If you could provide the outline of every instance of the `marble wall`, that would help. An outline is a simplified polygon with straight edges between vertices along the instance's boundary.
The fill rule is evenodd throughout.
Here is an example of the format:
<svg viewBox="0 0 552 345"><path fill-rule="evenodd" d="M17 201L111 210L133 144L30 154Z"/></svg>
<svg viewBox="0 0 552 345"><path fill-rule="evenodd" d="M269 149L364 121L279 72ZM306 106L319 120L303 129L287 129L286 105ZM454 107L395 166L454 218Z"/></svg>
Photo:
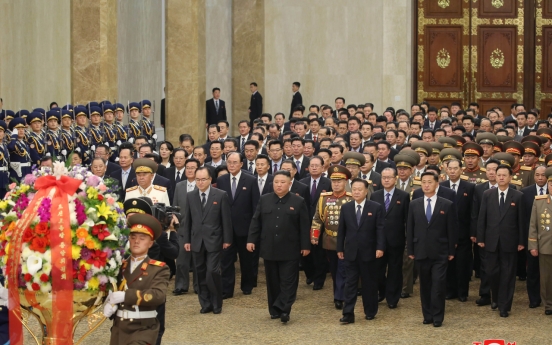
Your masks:
<svg viewBox="0 0 552 345"><path fill-rule="evenodd" d="M0 0L0 96L4 101L4 109L11 109L15 111L22 109L31 109L38 107L47 108L50 102L55 101L65 103L71 101L71 59L70 54L71 0L50 0L46 1L26 0Z"/></svg>
<svg viewBox="0 0 552 345"><path fill-rule="evenodd" d="M279 111L289 114L292 96L291 85L294 81L300 81L304 105L327 103L334 106L334 99L339 96L345 97L347 104L371 102L375 104L375 110L380 113L388 106L409 107L411 100L411 21L412 1L406 0L387 1L375 0L341 0L338 5L334 0L266 0L264 8L264 47L265 51L264 68L265 85L259 85L264 91L264 111L274 114Z"/></svg>

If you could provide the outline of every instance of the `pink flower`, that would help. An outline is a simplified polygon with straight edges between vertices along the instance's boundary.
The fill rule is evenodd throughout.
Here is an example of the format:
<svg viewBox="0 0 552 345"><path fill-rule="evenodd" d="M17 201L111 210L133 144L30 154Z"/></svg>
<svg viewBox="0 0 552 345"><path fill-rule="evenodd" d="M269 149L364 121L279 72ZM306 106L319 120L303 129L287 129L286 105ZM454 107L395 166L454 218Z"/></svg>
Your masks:
<svg viewBox="0 0 552 345"><path fill-rule="evenodd" d="M36 182L37 177L32 174L28 174L24 177L23 182L24 184L31 185L31 186L34 185L35 180Z"/></svg>
<svg viewBox="0 0 552 345"><path fill-rule="evenodd" d="M78 246L82 246L84 243L86 239L84 238L80 238L77 240L77 244Z"/></svg>
<svg viewBox="0 0 552 345"><path fill-rule="evenodd" d="M112 205L116 202L115 201L113 197L109 197L108 199L107 197L107 203L111 205Z"/></svg>
<svg viewBox="0 0 552 345"><path fill-rule="evenodd" d="M9 189L12 190L16 187L17 184L14 182L9 185Z"/></svg>
<svg viewBox="0 0 552 345"><path fill-rule="evenodd" d="M100 184L101 180L98 176L94 175L90 175L86 180L86 183L87 185L92 187L96 187Z"/></svg>
<svg viewBox="0 0 552 345"><path fill-rule="evenodd" d="M102 183L102 185L101 183L98 187L101 192L105 192L107 189L106 185Z"/></svg>

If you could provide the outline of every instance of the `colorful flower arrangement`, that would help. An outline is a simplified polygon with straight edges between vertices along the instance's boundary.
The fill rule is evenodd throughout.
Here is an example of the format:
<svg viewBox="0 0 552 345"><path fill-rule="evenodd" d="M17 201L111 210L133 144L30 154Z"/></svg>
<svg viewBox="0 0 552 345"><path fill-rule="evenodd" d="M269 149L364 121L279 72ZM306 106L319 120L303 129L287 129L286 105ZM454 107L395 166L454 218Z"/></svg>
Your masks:
<svg viewBox="0 0 552 345"><path fill-rule="evenodd" d="M5 273L10 243L17 223L37 192L34 185L37 179L43 176L66 176L82 181L76 193L68 196L68 204L71 232L72 279L74 290L83 290L91 292L111 290L116 281L124 254L124 246L129 234L122 204L117 200L116 185L113 180L103 180L79 165L68 169L61 164L56 163L53 169L44 168L37 170L26 176L20 184L12 183L4 199L0 203L0 267ZM52 292L52 256L50 238L50 223L52 208L52 196L50 195L42 200L28 227L24 230L21 240L22 244L18 276L18 287L33 291Z"/></svg>

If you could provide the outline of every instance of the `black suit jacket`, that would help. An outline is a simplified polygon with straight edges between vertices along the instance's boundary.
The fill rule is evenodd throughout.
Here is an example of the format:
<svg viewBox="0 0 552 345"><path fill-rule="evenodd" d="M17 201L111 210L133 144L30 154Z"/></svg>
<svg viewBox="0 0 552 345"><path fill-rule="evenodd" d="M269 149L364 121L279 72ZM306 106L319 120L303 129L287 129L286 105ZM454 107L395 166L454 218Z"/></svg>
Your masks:
<svg viewBox="0 0 552 345"><path fill-rule="evenodd" d="M219 108L218 113L215 106L215 102L213 98L206 101L206 123L210 125L213 124L217 124L219 121L227 119L225 103L223 100L219 99Z"/></svg>
<svg viewBox="0 0 552 345"><path fill-rule="evenodd" d="M310 158L307 157L303 155L303 160L301 165L300 170L297 171L295 178L299 180L300 180L307 177L309 175L309 171L308 169L310 162ZM293 156L292 159L294 162L295 164L296 160Z"/></svg>
<svg viewBox="0 0 552 345"><path fill-rule="evenodd" d="M384 230L386 238L386 245L389 247L404 247L406 239L406 225L410 201L410 195L396 187L390 200L389 209L385 212L385 199L387 192L383 189L376 191L370 196L370 200L378 203L384 206Z"/></svg>
<svg viewBox="0 0 552 345"><path fill-rule="evenodd" d="M293 95L292 99L290 113L290 119L293 112L293 110L297 105L301 105L303 104L302 97L301 93L298 91Z"/></svg>
<svg viewBox="0 0 552 345"><path fill-rule="evenodd" d="M375 166L373 169L373 171L375 171L379 174L381 175L382 170L388 167L392 167L396 168L396 166L394 166L391 164L387 162L383 162L378 160L376 160ZM394 162L393 163L394 165Z"/></svg>
<svg viewBox="0 0 552 345"><path fill-rule="evenodd" d="M372 169L369 180L372 181L372 185L374 192L383 188L381 184L381 175L373 170ZM361 171L359 174L359 178L363 178L363 174L364 175Z"/></svg>
<svg viewBox="0 0 552 345"><path fill-rule="evenodd" d="M110 174L117 172L115 171L121 170L121 167L117 164L110 161L109 161L106 168L106 175L112 175Z"/></svg>
<svg viewBox="0 0 552 345"><path fill-rule="evenodd" d="M255 120L255 119L259 118L262 113L263 107L263 99L261 94L257 90L257 92L251 95L249 110L250 110L249 117L251 121Z"/></svg>
<svg viewBox="0 0 552 345"><path fill-rule="evenodd" d="M136 175L135 170L131 168L128 175L126 184L127 185L123 186L122 171L122 169L118 170L114 172L110 175L108 176L112 177L118 181L120 190L120 201L124 201L126 196L126 189L130 188L137 185L136 179Z"/></svg>
<svg viewBox="0 0 552 345"><path fill-rule="evenodd" d="M253 215L256 209L260 196L257 178L252 175L242 172L239 181L237 182L236 191L234 197L232 195L232 187L231 174L227 174L222 176L217 179L217 187L227 193L229 198L232 212L231 217L235 236L247 236Z"/></svg>
<svg viewBox="0 0 552 345"><path fill-rule="evenodd" d="M170 187L170 191L169 198L172 206L173 203L175 190L177 182L176 181L176 171L177 171L175 166L171 166L171 167L165 169L163 176L164 177L169 180ZM186 176L182 172L180 179L180 181L186 180ZM169 192L169 189L166 191Z"/></svg>
<svg viewBox="0 0 552 345"><path fill-rule="evenodd" d="M522 189L521 191L523 194L523 203L525 207L526 220L524 223L524 245L526 249L527 247L528 234L529 230L530 216L532 212L532 209L535 198L538 194L537 193L537 188L535 183ZM543 185L543 190L544 194L548 194L547 185Z"/></svg>
<svg viewBox="0 0 552 345"><path fill-rule="evenodd" d="M340 213L336 252L344 252L344 259L348 261L355 261L358 255L362 261L371 261L376 259L376 250L386 251L386 238L384 228L385 210L383 206L370 200L366 200L361 214L360 223L357 223L356 214L356 202L352 201L342 205Z"/></svg>
<svg viewBox="0 0 552 345"><path fill-rule="evenodd" d="M525 208L523 204L523 195L520 191L509 189L505 198L504 212L500 212L499 205L499 188L495 188L487 190L483 193L478 220L477 233L477 243L484 243L486 251L493 252L497 251L500 244L500 251L509 252L517 252L518 245L524 245L527 240L524 235Z"/></svg>
<svg viewBox="0 0 552 345"><path fill-rule="evenodd" d="M451 202L455 203L456 199L456 193L450 189L444 186L440 185L437 192L437 196L444 198L451 201ZM420 198L422 198L424 195L422 188L419 188L414 191L412 195L412 200ZM425 215L425 210L424 213Z"/></svg>
<svg viewBox="0 0 552 345"><path fill-rule="evenodd" d="M476 185L474 189L474 198L472 207L471 218L471 230L470 237L477 237L477 232L478 220L481 202L483 197L483 193L487 190L489 190L489 182ZM510 185L510 189L516 190L516 186L511 184Z"/></svg>
<svg viewBox="0 0 552 345"><path fill-rule="evenodd" d="M298 196L302 197L305 200L307 207L310 203L310 195L309 186L308 186L303 183L302 183L295 178L292 185L290 189L290 193L291 192Z"/></svg>
<svg viewBox="0 0 552 345"><path fill-rule="evenodd" d="M313 219L320 196L321 192L328 192L332 191L331 181L325 177L320 177L317 186L315 194L315 198L310 197L308 206L309 210L309 216L311 220ZM312 177L309 176L299 181L300 182L307 186L307 189L310 194L310 192Z"/></svg>
<svg viewBox="0 0 552 345"><path fill-rule="evenodd" d="M407 224L407 251L408 255L414 255L416 260L430 259L435 260L447 260L449 255L454 255L458 237L457 217L453 202L444 198L438 197L429 223L426 217L424 206L424 198L419 198L411 201L409 208Z"/></svg>
<svg viewBox="0 0 552 345"><path fill-rule="evenodd" d="M475 190L475 184L467 182L463 180L459 180L456 187L455 209L456 208L459 225L459 242L465 243L470 241L471 225L471 215ZM441 182L439 186L450 188L452 187L451 180Z"/></svg>
<svg viewBox="0 0 552 345"><path fill-rule="evenodd" d="M440 120L436 120L434 126L433 130L439 129L441 125L441 121ZM423 128L425 129L429 129L430 127L429 123L429 119L425 119Z"/></svg>

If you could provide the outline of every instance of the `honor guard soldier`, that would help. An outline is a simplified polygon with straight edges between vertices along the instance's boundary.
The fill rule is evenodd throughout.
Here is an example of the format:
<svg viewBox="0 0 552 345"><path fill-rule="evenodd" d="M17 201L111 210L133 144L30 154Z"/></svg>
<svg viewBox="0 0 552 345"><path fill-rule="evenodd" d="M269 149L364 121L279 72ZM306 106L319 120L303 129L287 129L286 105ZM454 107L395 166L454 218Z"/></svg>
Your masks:
<svg viewBox="0 0 552 345"><path fill-rule="evenodd" d="M115 125L117 133L117 139L116 143L119 148L123 142L128 141L128 128L124 124L124 114L125 110L124 105L120 103L114 104Z"/></svg>
<svg viewBox="0 0 552 345"><path fill-rule="evenodd" d="M545 171L545 175L548 180L548 193L543 195L536 195L530 217L530 221L528 237L528 249L531 255L538 258L539 262L540 280L540 293L545 310L545 315L552 315L552 223L552 208L550 192L552 189L552 167L548 167Z"/></svg>
<svg viewBox="0 0 552 345"><path fill-rule="evenodd" d="M133 143L138 136L142 135L142 129L141 124L139 120L139 116L141 109L140 104L135 102L131 102L127 107L127 111L129 114L130 120L129 118L128 133L128 142Z"/></svg>
<svg viewBox="0 0 552 345"><path fill-rule="evenodd" d="M30 173L31 173L31 161L29 153L29 148L24 139L25 137L26 123L24 118L15 118L10 122L9 127L12 133L13 133L10 141L8 144L8 150L10 154L10 177L18 181L21 181L23 177Z"/></svg>
<svg viewBox="0 0 552 345"><path fill-rule="evenodd" d="M542 154L539 160L539 161L544 162L544 156L545 158L548 154L552 153L552 150L550 146L552 145L552 129L548 128L542 128L537 131L537 136L539 136L545 138L546 140L543 144Z"/></svg>
<svg viewBox="0 0 552 345"><path fill-rule="evenodd" d="M415 181L412 177L412 173L415 166L419 164L420 158L419 154L414 151L410 149L403 149L399 154L395 155L394 160L397 167L397 171L398 177L396 184L396 188L404 191L410 194L411 198L414 190L421 187L420 181Z"/></svg>
<svg viewBox="0 0 552 345"><path fill-rule="evenodd" d="M7 130L7 126L4 120L0 120L0 195L3 199L6 193L6 186L10 183L9 174L9 152L5 143L5 134Z"/></svg>
<svg viewBox="0 0 552 345"><path fill-rule="evenodd" d="M444 181L448 180L448 177L446 173L445 174L447 164L449 160L450 160L456 159L460 161L462 160L462 155L457 149L453 148L446 148L441 151L440 155L440 159L442 164L441 171L443 171L440 175L439 179L441 180L439 181Z"/></svg>
<svg viewBox="0 0 552 345"><path fill-rule="evenodd" d="M514 164L512 167L512 184L515 184L518 190L525 187L530 185L533 178L533 172L531 167L522 166L520 162L522 157L525 153L525 149L521 143L512 140L503 144L504 152L509 153L513 155L515 160ZM521 181L521 185L514 183L516 181Z"/></svg>
<svg viewBox="0 0 552 345"><path fill-rule="evenodd" d="M28 125L29 123L27 119L27 117L32 113L27 110L23 109L24 110L21 110L16 113L15 114L14 118L23 118ZM30 129L28 126L26 129L26 133L27 133L31 130ZM41 120L43 119L41 116ZM8 126L9 128L9 124L8 122Z"/></svg>
<svg viewBox="0 0 552 345"><path fill-rule="evenodd" d="M74 129L75 142L75 151L80 153L83 161L83 165L87 165L91 163L90 144L90 139L89 132L87 127L88 117L88 109L83 106L76 106L74 110L76 125Z"/></svg>
<svg viewBox="0 0 552 345"><path fill-rule="evenodd" d="M460 177L463 180L476 184L480 184L486 182L486 169L479 166L480 157L483 155L483 148L477 143L470 142L463 145L462 150L464 155L464 159L465 167L463 173Z"/></svg>
<svg viewBox="0 0 552 345"><path fill-rule="evenodd" d="M114 107L109 104L104 106L103 110L104 112L104 120L103 129L105 142L103 143L108 146L110 150L110 161L115 163L115 156L118 156L117 151L118 153L117 136L117 129L114 123Z"/></svg>
<svg viewBox="0 0 552 345"><path fill-rule="evenodd" d="M494 152L494 146L499 142L495 134L487 132L477 134L475 141L479 144L483 150L483 154L478 162L479 167L481 168L485 167L486 162L491 159Z"/></svg>
<svg viewBox="0 0 552 345"><path fill-rule="evenodd" d="M5 121L7 127L8 126L9 128L9 122L13 119L15 118L15 112L11 110L5 110L4 118L0 118ZM5 135L8 140L11 136L12 132L8 129L6 129L6 131Z"/></svg>
<svg viewBox="0 0 552 345"><path fill-rule="evenodd" d="M51 156L54 160L62 161L64 157L61 153L62 149L62 142L58 132L60 120L60 115L58 111L50 110L46 114L47 125L48 129L46 133L46 141L47 149L46 156Z"/></svg>
<svg viewBox="0 0 552 345"><path fill-rule="evenodd" d="M26 140L28 147L28 152L32 165L39 165L42 157L46 155L47 151L47 147L45 137L43 133L43 120L42 115L38 112L33 112L27 116L27 122L31 129L31 130L27 132Z"/></svg>
<svg viewBox="0 0 552 345"><path fill-rule="evenodd" d="M147 137L149 143L156 147L156 142L157 136L155 130L155 126L153 122L150 118L152 113L151 102L148 100L144 100L141 102L142 114L143 116L141 122L142 134Z"/></svg>
<svg viewBox="0 0 552 345"><path fill-rule="evenodd" d="M100 144L104 143L104 134L103 130L101 126L102 112L100 107L92 106L89 113L90 117L90 125L89 129L90 137L90 152L91 158L93 157L96 146Z"/></svg>
<svg viewBox="0 0 552 345"><path fill-rule="evenodd" d="M31 113L36 112L40 113L41 114L41 118L43 122L44 126L45 126L47 121L46 118L46 111L42 108L34 108ZM46 136L47 128L43 127L42 130L43 137L46 138ZM24 118L25 118L25 115L20 116Z"/></svg>
<svg viewBox="0 0 552 345"><path fill-rule="evenodd" d="M61 110L61 119L62 127L60 131L61 151L61 157L65 162L68 158L70 153L74 151L75 147L75 140L74 133L72 128L73 122L73 112L68 110Z"/></svg>
<svg viewBox="0 0 552 345"><path fill-rule="evenodd" d="M137 186L132 187L127 189L125 200L132 198L137 198L143 196L149 197L154 204L159 203L163 203L168 206L171 206L166 188L161 186L153 185L153 177L157 170L158 166L153 160L146 158L140 158L133 161L133 168L136 173Z"/></svg>
<svg viewBox="0 0 552 345"><path fill-rule="evenodd" d="M351 178L351 174L348 169L339 165L328 168L329 177L332 182L332 192L321 193L312 223L311 230L311 243L314 245L320 245L320 237L322 242L321 244L325 250L330 264L330 271L332 276L333 282L334 304L337 309L343 309L345 276L345 266L343 261L338 258L336 250L337 246L338 221L342 205L353 200L351 193L345 191L345 186Z"/></svg>
<svg viewBox="0 0 552 345"><path fill-rule="evenodd" d="M104 311L105 317L113 317L114 322L111 331L110 345L129 344L156 344L160 326L157 316L156 308L165 302L169 279L169 269L165 263L148 258L148 251L156 239L163 235L162 227L158 220L151 215L137 213L130 216L127 221L130 231L129 239L131 256L123 262L119 280L119 291L111 293L106 300Z"/></svg>
<svg viewBox="0 0 552 345"><path fill-rule="evenodd" d="M430 142L432 149L430 156L428 158L428 165L435 165L440 167L440 153L444 148L443 144L439 142Z"/></svg>

